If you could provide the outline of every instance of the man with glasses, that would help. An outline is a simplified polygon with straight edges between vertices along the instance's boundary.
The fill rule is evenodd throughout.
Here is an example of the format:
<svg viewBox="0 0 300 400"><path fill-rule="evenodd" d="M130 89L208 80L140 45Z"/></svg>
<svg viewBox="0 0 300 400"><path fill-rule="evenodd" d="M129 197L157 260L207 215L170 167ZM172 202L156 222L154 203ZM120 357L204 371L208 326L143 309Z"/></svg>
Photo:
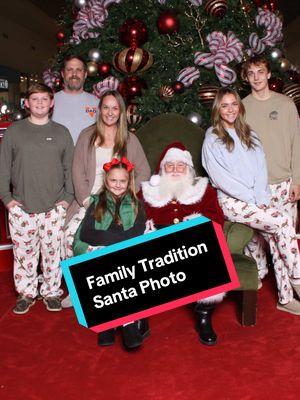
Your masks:
<svg viewBox="0 0 300 400"><path fill-rule="evenodd" d="M171 144L165 149L160 158L156 171L157 175L153 175L148 182L142 182L142 192L141 196L144 202L147 219L147 232L158 229L203 215L222 225L224 221L223 214L217 200L216 192L210 185L207 178L201 177L196 178L192 158L190 154L181 143L177 142ZM199 338L202 343L208 345L215 345L217 337L213 329L211 320L212 314L216 304L222 301L224 294L219 294L197 302L195 308L198 318L198 326Z"/></svg>
<svg viewBox="0 0 300 400"><path fill-rule="evenodd" d="M70 55L65 58L63 62L63 67L61 72L64 82L64 89L58 92L54 96L54 109L52 119L68 128L75 144L81 131L96 122L96 115L98 107L99 99L95 96L84 91L83 88L87 75L86 65L84 60L79 56Z"/></svg>

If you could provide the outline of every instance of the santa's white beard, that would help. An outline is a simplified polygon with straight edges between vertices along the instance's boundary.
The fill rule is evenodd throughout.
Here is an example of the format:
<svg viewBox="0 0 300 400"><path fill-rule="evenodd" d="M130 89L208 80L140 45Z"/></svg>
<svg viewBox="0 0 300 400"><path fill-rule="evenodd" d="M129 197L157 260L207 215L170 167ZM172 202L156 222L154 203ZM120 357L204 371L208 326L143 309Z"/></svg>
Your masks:
<svg viewBox="0 0 300 400"><path fill-rule="evenodd" d="M162 199L171 197L177 199L186 191L192 187L193 181L193 174L189 173L180 177L174 178L167 174L163 170L161 177L159 187L159 194Z"/></svg>

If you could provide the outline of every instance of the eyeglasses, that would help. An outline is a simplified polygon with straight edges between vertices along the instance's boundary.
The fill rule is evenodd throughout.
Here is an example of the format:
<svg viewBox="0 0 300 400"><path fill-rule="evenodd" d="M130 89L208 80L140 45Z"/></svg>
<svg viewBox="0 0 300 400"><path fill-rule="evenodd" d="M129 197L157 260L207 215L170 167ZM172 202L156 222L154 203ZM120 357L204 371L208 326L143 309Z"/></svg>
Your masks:
<svg viewBox="0 0 300 400"><path fill-rule="evenodd" d="M168 162L166 163L165 164L165 171L168 172L173 172L175 171L180 172L184 172L187 166L187 164L182 162Z"/></svg>

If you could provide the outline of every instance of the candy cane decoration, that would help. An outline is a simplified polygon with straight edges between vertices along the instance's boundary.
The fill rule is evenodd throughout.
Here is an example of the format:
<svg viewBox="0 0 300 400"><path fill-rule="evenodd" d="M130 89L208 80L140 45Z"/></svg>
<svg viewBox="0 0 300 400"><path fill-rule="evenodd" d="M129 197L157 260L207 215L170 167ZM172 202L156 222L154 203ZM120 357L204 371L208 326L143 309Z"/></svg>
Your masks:
<svg viewBox="0 0 300 400"><path fill-rule="evenodd" d="M53 89L55 85L56 80L59 79L60 75L59 72L51 70L50 67L43 72L43 80L46 85Z"/></svg>
<svg viewBox="0 0 300 400"><path fill-rule="evenodd" d="M107 8L114 3L119 3L123 0L89 0L87 4L83 7L82 7L78 13L77 18L73 26L73 34L72 38L75 43L80 43L82 39L95 38L99 36L101 32L95 31L90 31L90 29L102 29L106 20L108 16Z"/></svg>
<svg viewBox="0 0 300 400"><path fill-rule="evenodd" d="M203 2L203 0L188 0L192 5L197 6L201 6ZM165 4L167 0L158 0L159 3L163 5L164 4Z"/></svg>
<svg viewBox="0 0 300 400"><path fill-rule="evenodd" d="M200 76L200 72L194 67L186 67L180 71L178 76L176 80L182 82L186 88L192 85Z"/></svg>
<svg viewBox="0 0 300 400"><path fill-rule="evenodd" d="M117 89L119 85L119 80L112 76L110 76L99 82L93 86L93 92L99 99L105 91L110 90L117 90Z"/></svg>
<svg viewBox="0 0 300 400"><path fill-rule="evenodd" d="M257 54L261 54L265 50L266 46L274 47L278 41L282 41L282 22L273 12L259 8L258 10L258 14L255 19L257 27L261 26L265 28L265 35L263 38L259 38L258 34L254 32L251 33L249 37L249 44L251 48L246 51L250 55Z"/></svg>
<svg viewBox="0 0 300 400"><path fill-rule="evenodd" d="M235 35L233 32L228 32L227 36L221 32L215 31L209 34L206 39L211 53L206 53L196 52L194 61L196 65L203 66L209 69L215 68L216 74L222 86L226 86L233 83L236 79L236 72L227 65L232 61L241 62L243 55L242 51L243 45Z"/></svg>

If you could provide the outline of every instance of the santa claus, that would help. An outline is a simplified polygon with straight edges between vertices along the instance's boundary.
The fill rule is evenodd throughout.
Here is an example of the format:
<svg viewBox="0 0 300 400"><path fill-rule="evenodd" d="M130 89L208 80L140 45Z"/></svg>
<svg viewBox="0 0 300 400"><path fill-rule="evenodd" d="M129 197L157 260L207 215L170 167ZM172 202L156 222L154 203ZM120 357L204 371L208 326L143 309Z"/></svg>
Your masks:
<svg viewBox="0 0 300 400"><path fill-rule="evenodd" d="M195 172L191 155L185 148L182 143L177 142L171 144L163 151L156 169L156 174L151 177L150 181L143 182L140 194L144 202L147 219L147 231L155 230L193 218L202 215L222 225L224 222L223 213L218 203L216 192L210 185L207 178L203 177L195 177ZM197 325L200 340L203 344L210 345L216 344L217 336L213 328L211 317L216 304L222 301L224 294L220 294L196 302L195 309L198 318Z"/></svg>

